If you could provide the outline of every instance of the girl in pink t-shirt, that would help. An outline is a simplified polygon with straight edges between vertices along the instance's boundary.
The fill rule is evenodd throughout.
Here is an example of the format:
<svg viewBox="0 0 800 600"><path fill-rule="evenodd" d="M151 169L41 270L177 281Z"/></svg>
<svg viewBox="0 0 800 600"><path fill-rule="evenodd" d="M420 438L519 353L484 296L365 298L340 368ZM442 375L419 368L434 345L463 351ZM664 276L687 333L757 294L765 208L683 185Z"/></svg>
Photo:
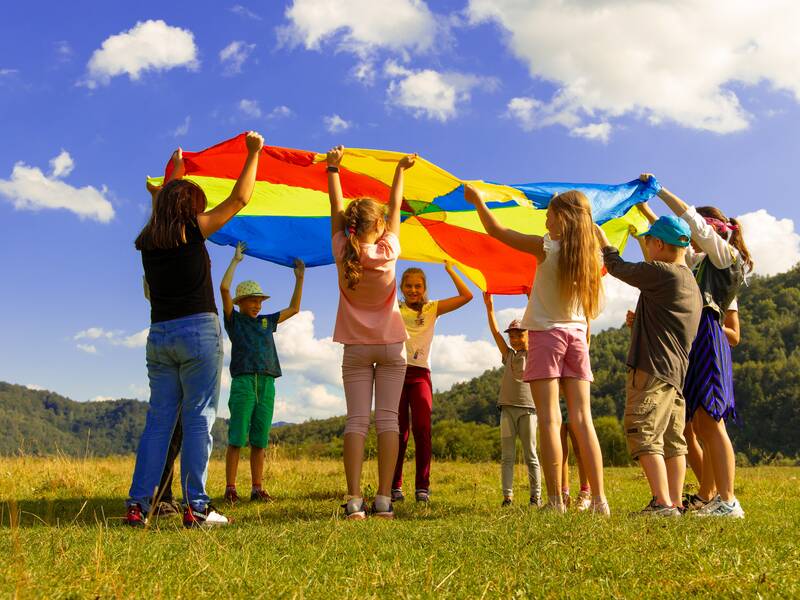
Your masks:
<svg viewBox="0 0 800 600"><path fill-rule="evenodd" d="M331 205L332 247L338 271L339 301L333 340L344 344L342 375L347 407L347 419L344 434L344 462L348 493L344 507L346 519L365 519L367 512L360 486L365 440L368 431L374 387L376 428L378 440L378 490L371 511L373 515L390 519L394 517L390 494L392 478L397 458L399 442L398 408L406 370L405 342L408 336L396 300L395 275L396 263L400 253L399 234L404 171L414 165L416 154L403 157L397 165L391 190L387 215L381 204L369 198L351 200L345 211L339 171L345 148L337 146L327 153L328 188Z"/></svg>

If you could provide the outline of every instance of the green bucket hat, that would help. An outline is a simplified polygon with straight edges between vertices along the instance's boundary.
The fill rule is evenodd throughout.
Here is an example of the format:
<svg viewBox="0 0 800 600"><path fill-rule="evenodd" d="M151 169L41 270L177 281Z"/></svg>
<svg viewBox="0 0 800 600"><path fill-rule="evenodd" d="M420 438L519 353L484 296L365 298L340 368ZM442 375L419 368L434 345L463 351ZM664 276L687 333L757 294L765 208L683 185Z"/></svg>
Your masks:
<svg viewBox="0 0 800 600"><path fill-rule="evenodd" d="M236 294L233 300L233 303L238 304L238 302L245 298L254 296L263 298L266 300L271 296L264 294L260 286L256 281L248 280L238 284L236 288Z"/></svg>

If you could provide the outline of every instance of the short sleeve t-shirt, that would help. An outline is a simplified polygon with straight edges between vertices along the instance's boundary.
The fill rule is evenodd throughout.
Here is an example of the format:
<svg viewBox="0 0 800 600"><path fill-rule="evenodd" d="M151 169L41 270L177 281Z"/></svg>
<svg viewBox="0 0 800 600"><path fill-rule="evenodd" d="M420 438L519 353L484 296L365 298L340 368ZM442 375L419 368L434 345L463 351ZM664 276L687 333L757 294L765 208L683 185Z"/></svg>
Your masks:
<svg viewBox="0 0 800 600"><path fill-rule="evenodd" d="M374 244L360 244L360 260L363 270L360 281L355 289L350 290L343 274L342 260L345 247L348 241L343 232L336 232L332 238L332 250L337 266L340 292L333 341L345 344L389 344L405 342L408 337L397 302L395 272L397 260L400 254L400 239L393 233L388 231Z"/></svg>
<svg viewBox="0 0 800 600"><path fill-rule="evenodd" d="M277 328L280 313L274 313L266 315L258 315L255 319L242 314L237 310L233 309L229 318L224 318L224 327L232 343L231 353L230 372L233 377L244 374L263 374L278 378L282 374L274 342L273 335Z"/></svg>
<svg viewBox="0 0 800 600"><path fill-rule="evenodd" d="M529 385L523 379L523 375L525 370L527 357L527 350L521 350L517 351L510 347L504 359L504 369L499 398L497 402L498 406L511 406L529 408L535 408Z"/></svg>
<svg viewBox="0 0 800 600"><path fill-rule="evenodd" d="M186 224L185 232L186 242L174 248L162 249L142 249L141 256L146 280L150 289L151 323L167 321L195 314L208 312L217 313L212 284L210 262L204 239L196 223Z"/></svg>
<svg viewBox="0 0 800 600"><path fill-rule="evenodd" d="M423 306L421 311L410 308L404 303L400 303L400 310L409 338L406 342L407 365L416 366L430 370L430 352L434 334L435 322L437 318L438 301L430 301Z"/></svg>

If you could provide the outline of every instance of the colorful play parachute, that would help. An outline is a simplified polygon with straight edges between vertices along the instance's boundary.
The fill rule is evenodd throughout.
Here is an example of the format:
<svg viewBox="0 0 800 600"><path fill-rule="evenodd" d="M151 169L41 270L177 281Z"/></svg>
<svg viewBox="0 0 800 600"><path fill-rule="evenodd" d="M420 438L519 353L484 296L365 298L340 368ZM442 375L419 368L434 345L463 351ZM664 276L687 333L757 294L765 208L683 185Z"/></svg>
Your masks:
<svg viewBox="0 0 800 600"><path fill-rule="evenodd" d="M656 194L658 184L635 181L619 185L540 183L511 185L461 180L421 157L406 174L400 239L403 259L439 263L449 261L457 265L480 289L499 294L516 294L529 292L536 266L533 256L515 250L487 235L474 208L464 200L463 185L468 182L481 189L494 215L506 226L525 233L545 234L545 208L553 194L570 189L580 189L591 200L595 220L603 227L612 243L623 249L631 230L639 230L646 226L646 220L635 205ZM309 266L333 264L330 240L330 207L327 192L325 154L265 145L259 162L256 186L249 205L210 239L217 244L234 245L240 240L247 242L247 254L290 267L297 256ZM207 195L209 210L227 198L241 170L247 152L243 134L199 152L184 152L186 177L200 185ZM387 204L395 165L403 153L378 150L346 149L340 170L345 201L366 196Z"/></svg>

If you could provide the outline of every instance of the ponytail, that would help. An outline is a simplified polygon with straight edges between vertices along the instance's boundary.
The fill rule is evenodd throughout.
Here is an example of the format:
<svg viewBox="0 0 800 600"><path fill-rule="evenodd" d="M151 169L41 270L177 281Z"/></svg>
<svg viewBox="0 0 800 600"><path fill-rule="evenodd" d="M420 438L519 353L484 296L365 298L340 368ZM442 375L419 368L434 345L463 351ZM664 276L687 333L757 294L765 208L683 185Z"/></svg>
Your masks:
<svg viewBox="0 0 800 600"><path fill-rule="evenodd" d="M720 209L712 206L697 207L697 213L705 218L712 219L719 221L721 227L726 225L731 237L727 237L727 242L737 250L741 257L747 273L753 272L754 263L751 255L744 241L742 226L738 220L733 218L728 219ZM715 226L715 231L723 237L726 235L720 233Z"/></svg>
<svg viewBox="0 0 800 600"><path fill-rule="evenodd" d="M384 210L382 205L369 198L360 198L352 201L345 210L345 223L347 234L347 243L344 248L342 259L343 276L347 283L348 289L354 290L360 281L363 271L363 267L361 263L361 253L358 235L368 233L376 228L378 220L384 217Z"/></svg>

